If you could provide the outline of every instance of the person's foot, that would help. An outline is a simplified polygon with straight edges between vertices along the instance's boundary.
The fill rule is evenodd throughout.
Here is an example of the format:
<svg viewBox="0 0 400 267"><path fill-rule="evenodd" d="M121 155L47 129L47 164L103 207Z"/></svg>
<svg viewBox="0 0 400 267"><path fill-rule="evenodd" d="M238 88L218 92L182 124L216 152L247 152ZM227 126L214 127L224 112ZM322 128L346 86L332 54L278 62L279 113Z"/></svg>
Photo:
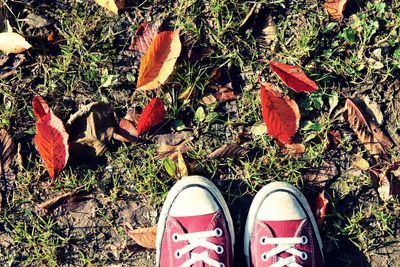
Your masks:
<svg viewBox="0 0 400 267"><path fill-rule="evenodd" d="M156 255L157 267L199 266L228 267L233 266L233 256L234 232L232 220L226 203L218 189L211 181L203 177L197 176L189 176L181 179L174 185L168 194L161 212L158 224L156 242Z"/></svg>
<svg viewBox="0 0 400 267"><path fill-rule="evenodd" d="M306 199L300 191L290 184L279 182L274 182L265 186L258 192L253 201L248 214L245 231L244 244L244 249L248 266L268 266L272 267L285 266L297 267L302 266L318 267L324 265L321 240L315 220Z"/></svg>

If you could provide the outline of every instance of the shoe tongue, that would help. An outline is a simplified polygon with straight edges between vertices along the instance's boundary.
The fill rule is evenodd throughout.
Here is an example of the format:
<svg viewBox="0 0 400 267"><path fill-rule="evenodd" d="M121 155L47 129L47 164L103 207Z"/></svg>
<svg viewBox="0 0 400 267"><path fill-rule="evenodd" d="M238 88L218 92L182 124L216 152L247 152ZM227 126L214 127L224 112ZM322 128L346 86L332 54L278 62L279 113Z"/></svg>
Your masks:
<svg viewBox="0 0 400 267"><path fill-rule="evenodd" d="M275 238L276 237L295 237L298 229L304 219L299 219L297 220L274 221L264 221L265 224L268 225L272 232Z"/></svg>
<svg viewBox="0 0 400 267"><path fill-rule="evenodd" d="M264 222L270 229L274 237L284 238L287 237L296 237L297 235L298 230L300 226L305 219L300 219L298 220L274 221L264 221ZM292 256L292 254L285 252L281 252L283 253L278 254L279 257L284 258L291 256Z"/></svg>
<svg viewBox="0 0 400 267"><path fill-rule="evenodd" d="M174 217L181 225L183 229L186 233L191 233L205 231L213 230L214 229L209 229L210 225L211 225L213 220L216 215L217 212L208 214L191 216L184 216ZM200 254L201 253L207 250L206 248L202 247L196 247L192 252ZM208 265L198 262L191 266L194 267L203 267L207 266L208 267Z"/></svg>

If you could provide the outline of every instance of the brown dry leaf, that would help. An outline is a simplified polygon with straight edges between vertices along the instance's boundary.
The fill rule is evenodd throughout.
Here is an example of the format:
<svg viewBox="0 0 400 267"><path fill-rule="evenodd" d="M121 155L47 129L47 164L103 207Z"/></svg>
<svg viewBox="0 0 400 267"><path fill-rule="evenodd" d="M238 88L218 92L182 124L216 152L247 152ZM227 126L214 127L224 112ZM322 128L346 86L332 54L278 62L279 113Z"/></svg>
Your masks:
<svg viewBox="0 0 400 267"><path fill-rule="evenodd" d="M15 149L14 143L12 138L5 129L0 129L0 174L8 172L9 168L10 165L13 159L16 152Z"/></svg>
<svg viewBox="0 0 400 267"><path fill-rule="evenodd" d="M142 228L132 229L132 227L129 223L125 223L126 229L125 229L128 236L129 237L139 245L142 247L151 249L155 249L156 247L156 240L157 226L155 226L147 228Z"/></svg>
<svg viewBox="0 0 400 267"><path fill-rule="evenodd" d="M312 168L303 175L304 179L310 183L319 186L324 187L328 181L332 180L334 178L339 174L337 166L333 163L332 162L324 161L321 166L320 166L316 168Z"/></svg>
<svg viewBox="0 0 400 267"><path fill-rule="evenodd" d="M389 164L385 166L381 169L373 168L370 169L370 175L373 185L379 185L378 189L378 193L381 199L385 201L389 200L396 194L400 193L400 162L398 162L393 164Z"/></svg>
<svg viewBox="0 0 400 267"><path fill-rule="evenodd" d="M80 189L84 187L82 186L79 187L70 192L67 192L48 200L36 206L37 211L42 215L47 215L50 211L55 209L58 206L67 200L75 196Z"/></svg>
<svg viewBox="0 0 400 267"><path fill-rule="evenodd" d="M178 156L177 152L180 151L181 153L185 153L190 150L189 142L193 139L193 137L184 132L178 132L180 133L167 134L158 136L157 141L158 144L160 145L157 151L157 158L161 159L167 157L173 160L176 160Z"/></svg>
<svg viewBox="0 0 400 267"><path fill-rule="evenodd" d="M267 20L264 28L262 32L264 36L264 38L267 44L272 44L270 43L275 42L278 40L277 35L277 27L274 21L273 20L271 15L270 14L267 18Z"/></svg>
<svg viewBox="0 0 400 267"><path fill-rule="evenodd" d="M125 4L125 0L95 0L99 5L105 8L110 11L116 15L118 14L118 10L124 8Z"/></svg>
<svg viewBox="0 0 400 267"><path fill-rule="evenodd" d="M221 158L232 157L240 155L240 156L245 154L246 153L246 149L239 145L235 143L231 144L226 144L215 150L205 157L210 160L212 159Z"/></svg>
<svg viewBox="0 0 400 267"><path fill-rule="evenodd" d="M82 107L78 112L70 116L66 126L69 134L70 134L70 149L71 157L75 160L82 161L92 160L96 157L102 155L106 150L108 144L113 135L115 126L117 125L117 119L111 106L105 103L100 102L96 102Z"/></svg>
<svg viewBox="0 0 400 267"><path fill-rule="evenodd" d="M125 119L120 119L120 121L118 125L115 129L113 136L114 139L124 142L135 142L139 140L138 134L133 122L130 121Z"/></svg>
<svg viewBox="0 0 400 267"><path fill-rule="evenodd" d="M0 33L0 51L2 51L7 54L12 53L21 53L32 47L25 39L25 38L18 34L13 32L4 32Z"/></svg>
<svg viewBox="0 0 400 267"><path fill-rule="evenodd" d="M212 86L210 87L216 91L212 94L217 100L224 101L229 101L234 100L236 99L236 95L234 91L233 91L231 87L223 86Z"/></svg>
<svg viewBox="0 0 400 267"><path fill-rule="evenodd" d="M354 101L348 98L345 104L345 108L347 111L347 118L350 124L360 140L366 148L374 157L378 157L387 158L387 151L385 151L393 145L390 140L380 129L376 122L370 119L367 119L358 106Z"/></svg>
<svg viewBox="0 0 400 267"><path fill-rule="evenodd" d="M178 150L177 155L177 168L176 170L178 178L181 178L185 176L188 176L188 169L185 162L182 154L180 150Z"/></svg>
<svg viewBox="0 0 400 267"><path fill-rule="evenodd" d="M290 158L298 159L299 158L304 154L305 150L305 146L302 144L298 143L284 144L278 141L277 139L277 144L278 144L280 148L282 153L287 155L291 157Z"/></svg>
<svg viewBox="0 0 400 267"><path fill-rule="evenodd" d="M376 102L370 99L368 95L364 96L363 95L362 99L366 105L368 109L366 110L370 116L374 118L379 125L383 123L383 115L379 106Z"/></svg>

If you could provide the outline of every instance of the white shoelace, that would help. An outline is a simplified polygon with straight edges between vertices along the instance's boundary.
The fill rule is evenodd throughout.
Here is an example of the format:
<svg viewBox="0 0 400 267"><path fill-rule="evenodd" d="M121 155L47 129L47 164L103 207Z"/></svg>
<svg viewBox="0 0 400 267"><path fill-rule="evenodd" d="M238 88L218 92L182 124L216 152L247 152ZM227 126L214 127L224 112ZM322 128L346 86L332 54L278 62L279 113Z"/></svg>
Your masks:
<svg viewBox="0 0 400 267"><path fill-rule="evenodd" d="M189 244L178 250L174 253L176 258L181 258L185 254L193 250L198 247L202 247L206 248L210 250L214 250L217 254L221 254L224 252L223 247L212 243L206 240L207 238L212 237L220 237L222 234L222 229L216 228L215 230L182 234L174 234L172 238L174 242L184 241L188 241ZM217 261L209 257L207 251L200 253L191 253L191 256L189 260L183 263L180 267L189 267L197 262L203 262L211 266L218 267L224 267L224 264Z"/></svg>
<svg viewBox="0 0 400 267"><path fill-rule="evenodd" d="M291 238L268 238L264 236L260 238L260 243L263 245L269 244L276 245L276 247L265 253L261 254L262 261L267 261L269 258L279 254L279 253L286 252L292 254L290 257L282 258L278 256L278 260L273 264L269 267L281 267L285 266L294 267L302 267L302 265L297 264L295 260L295 256L299 256L302 260L306 260L308 257L307 253L301 251L294 248L294 245L299 244L307 244L308 240L306 236L303 236L299 238L295 237Z"/></svg>

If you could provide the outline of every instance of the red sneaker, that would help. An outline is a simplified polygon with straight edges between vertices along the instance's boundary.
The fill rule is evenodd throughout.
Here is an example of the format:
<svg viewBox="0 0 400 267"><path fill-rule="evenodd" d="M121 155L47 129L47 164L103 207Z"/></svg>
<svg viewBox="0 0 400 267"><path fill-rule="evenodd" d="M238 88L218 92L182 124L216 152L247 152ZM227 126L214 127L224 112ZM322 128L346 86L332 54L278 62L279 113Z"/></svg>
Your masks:
<svg viewBox="0 0 400 267"><path fill-rule="evenodd" d="M307 201L301 192L293 186L289 184L280 182L274 182L262 188L255 197L250 208L246 224L244 242L244 250L246 257L248 266L261 266L280 267L284 266L297 267L306 266L315 267L319 267L324 265L321 239L318 230L317 225Z"/></svg>
<svg viewBox="0 0 400 267"><path fill-rule="evenodd" d="M234 231L232 220L227 205L217 187L209 180L203 177L197 176L189 176L181 179L171 189L166 199L159 218L156 241L156 255L157 267L187 267L191 266L212 267L229 267L233 266Z"/></svg>

